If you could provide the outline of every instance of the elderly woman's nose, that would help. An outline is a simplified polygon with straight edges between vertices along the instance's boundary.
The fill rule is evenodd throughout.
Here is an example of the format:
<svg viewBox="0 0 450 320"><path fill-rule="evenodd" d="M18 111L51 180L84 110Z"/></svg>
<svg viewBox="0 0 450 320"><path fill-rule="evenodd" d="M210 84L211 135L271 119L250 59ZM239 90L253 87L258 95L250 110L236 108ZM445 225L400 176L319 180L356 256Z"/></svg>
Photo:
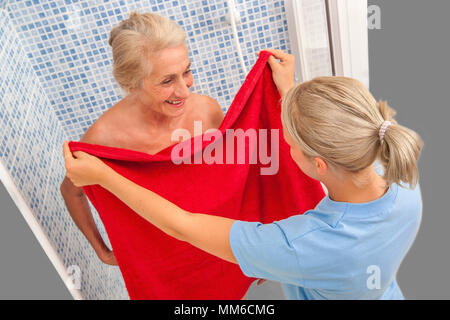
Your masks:
<svg viewBox="0 0 450 320"><path fill-rule="evenodd" d="M177 86L175 90L175 93L178 98L186 98L188 97L190 93L189 89L190 85L187 81L180 81Z"/></svg>

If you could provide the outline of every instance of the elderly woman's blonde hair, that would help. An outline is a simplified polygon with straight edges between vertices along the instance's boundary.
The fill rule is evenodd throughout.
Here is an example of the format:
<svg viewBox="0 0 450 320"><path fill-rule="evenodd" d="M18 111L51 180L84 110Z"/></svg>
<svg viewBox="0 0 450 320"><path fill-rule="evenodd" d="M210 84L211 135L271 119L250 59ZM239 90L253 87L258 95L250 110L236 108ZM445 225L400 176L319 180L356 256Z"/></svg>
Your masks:
<svg viewBox="0 0 450 320"><path fill-rule="evenodd" d="M151 13L146 13L140 14L133 10L128 19L121 21L119 25L113 28L110 33L109 43L112 47L113 63L113 73L114 77L120 86L128 92L133 89L140 88L144 79L150 75L152 68L151 64L149 60L150 55L166 48L185 44L186 36L184 30L175 22L167 18L157 14Z"/></svg>
<svg viewBox="0 0 450 320"><path fill-rule="evenodd" d="M393 118L396 112L383 101L377 102L369 91L358 80L342 77L320 77L296 86L287 93L282 102L282 122L285 129L308 158L321 157L339 177L339 172L353 173L351 175L357 185L364 185L364 179L360 179L358 173L372 165L378 158L384 167L384 178L389 186L393 183L399 184L406 183L412 188L418 183L418 169L417 164L423 144L419 135L413 131L398 124ZM388 127L383 140L379 136L380 128L385 121L391 121L392 125Z"/></svg>

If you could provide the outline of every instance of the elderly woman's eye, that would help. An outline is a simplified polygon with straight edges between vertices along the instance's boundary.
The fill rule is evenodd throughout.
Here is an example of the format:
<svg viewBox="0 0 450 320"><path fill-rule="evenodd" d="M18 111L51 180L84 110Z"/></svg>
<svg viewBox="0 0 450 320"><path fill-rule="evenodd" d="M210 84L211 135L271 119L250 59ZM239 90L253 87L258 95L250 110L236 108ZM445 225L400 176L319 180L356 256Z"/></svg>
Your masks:
<svg viewBox="0 0 450 320"><path fill-rule="evenodd" d="M192 70L190 69L188 70L187 71L186 69L185 74L189 74Z"/></svg>
<svg viewBox="0 0 450 320"><path fill-rule="evenodd" d="M170 79L163 81L162 84L169 84L171 81L171 79Z"/></svg>

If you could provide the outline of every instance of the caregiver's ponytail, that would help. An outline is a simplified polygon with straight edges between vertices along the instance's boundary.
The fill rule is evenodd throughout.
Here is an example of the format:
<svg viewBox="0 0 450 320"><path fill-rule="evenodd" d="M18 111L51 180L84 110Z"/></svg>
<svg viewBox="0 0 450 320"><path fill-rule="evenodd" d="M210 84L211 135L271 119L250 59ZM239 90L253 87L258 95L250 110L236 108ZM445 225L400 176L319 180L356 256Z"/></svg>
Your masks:
<svg viewBox="0 0 450 320"><path fill-rule="evenodd" d="M404 182L414 186L418 183L418 169L417 164L423 144L419 135L415 132L403 126L397 124L393 119L395 112L389 107L385 101L379 101L378 106L383 118L393 123L387 128L381 143L379 155L379 159L385 168L384 177L388 184L395 183L400 184Z"/></svg>
<svg viewBox="0 0 450 320"><path fill-rule="evenodd" d="M413 131L397 124L393 118L396 112L384 102L377 102L364 85L355 79L343 77L320 77L295 86L284 96L282 104L282 121L284 127L306 156L311 157L320 157L326 161L332 169L343 170L354 174L355 183L361 184L357 174L372 165L378 158L385 167L385 173L384 178L388 185L406 183L412 188L416 185L418 178L418 170L417 163L423 144L421 138Z"/></svg>

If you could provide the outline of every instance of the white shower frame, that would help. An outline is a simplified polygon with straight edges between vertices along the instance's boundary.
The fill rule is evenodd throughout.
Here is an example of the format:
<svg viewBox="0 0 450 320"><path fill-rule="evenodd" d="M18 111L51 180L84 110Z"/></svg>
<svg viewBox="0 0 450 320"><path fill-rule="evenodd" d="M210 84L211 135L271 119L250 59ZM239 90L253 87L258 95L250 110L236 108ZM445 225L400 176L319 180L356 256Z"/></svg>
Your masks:
<svg viewBox="0 0 450 320"><path fill-rule="evenodd" d="M331 60L334 67L334 71L333 75L350 77L358 79L368 88L370 84L369 77L368 25L367 20L367 0L323 0L328 10L328 24ZM311 79L310 73L305 59L304 32L301 9L303 0L286 0L286 12L291 43L292 52L296 60L296 66L295 70L296 82L303 82Z"/></svg>

